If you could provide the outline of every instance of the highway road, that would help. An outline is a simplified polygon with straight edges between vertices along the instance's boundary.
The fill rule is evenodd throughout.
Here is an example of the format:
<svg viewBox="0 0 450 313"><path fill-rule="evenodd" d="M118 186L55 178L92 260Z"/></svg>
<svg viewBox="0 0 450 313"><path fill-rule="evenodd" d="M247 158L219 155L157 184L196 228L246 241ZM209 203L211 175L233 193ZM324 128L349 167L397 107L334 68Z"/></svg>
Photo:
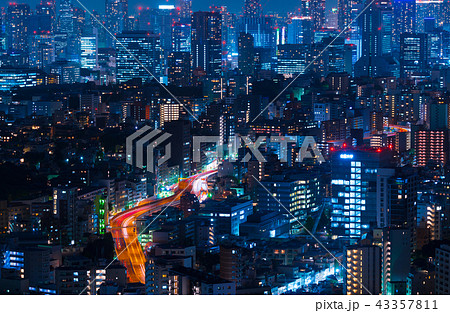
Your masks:
<svg viewBox="0 0 450 313"><path fill-rule="evenodd" d="M133 208L117 214L110 219L109 225L115 244L116 255L121 263L127 267L128 282L133 283L139 282L145 284L145 267L146 259L139 241L135 225L136 220L143 216L159 212L168 206L178 206L181 195L185 192L190 192L195 194L202 200L206 199L207 189L207 178L218 171L212 170L188 178L182 181L176 186L174 186L174 195L160 199L154 197L141 201L138 205Z"/></svg>

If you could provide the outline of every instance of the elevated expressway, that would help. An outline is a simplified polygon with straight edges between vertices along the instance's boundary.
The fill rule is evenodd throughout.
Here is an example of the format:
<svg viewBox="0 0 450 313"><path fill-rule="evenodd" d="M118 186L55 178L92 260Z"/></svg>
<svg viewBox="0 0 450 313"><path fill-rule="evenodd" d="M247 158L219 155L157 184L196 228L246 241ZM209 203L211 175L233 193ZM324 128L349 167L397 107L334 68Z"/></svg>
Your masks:
<svg viewBox="0 0 450 313"><path fill-rule="evenodd" d="M128 281L132 283L140 282L145 284L145 267L146 259L139 241L138 240L138 235L135 224L137 219L144 216L159 212L168 206L179 206L181 195L185 192L189 192L198 196L200 201L205 199L207 194L207 178L218 171L213 170L192 176L171 187L175 193L167 198L157 199L153 197L142 201L133 208L117 214L111 218L109 225L115 244L116 255L121 263L125 265L127 269Z"/></svg>

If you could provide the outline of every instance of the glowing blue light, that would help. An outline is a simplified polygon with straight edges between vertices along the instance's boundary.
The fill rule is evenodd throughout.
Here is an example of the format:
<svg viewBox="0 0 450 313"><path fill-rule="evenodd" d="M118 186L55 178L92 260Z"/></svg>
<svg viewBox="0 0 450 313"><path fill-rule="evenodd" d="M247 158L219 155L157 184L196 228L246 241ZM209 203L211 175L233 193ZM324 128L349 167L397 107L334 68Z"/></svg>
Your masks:
<svg viewBox="0 0 450 313"><path fill-rule="evenodd" d="M352 154L341 154L340 157L342 159L353 159L354 155Z"/></svg>

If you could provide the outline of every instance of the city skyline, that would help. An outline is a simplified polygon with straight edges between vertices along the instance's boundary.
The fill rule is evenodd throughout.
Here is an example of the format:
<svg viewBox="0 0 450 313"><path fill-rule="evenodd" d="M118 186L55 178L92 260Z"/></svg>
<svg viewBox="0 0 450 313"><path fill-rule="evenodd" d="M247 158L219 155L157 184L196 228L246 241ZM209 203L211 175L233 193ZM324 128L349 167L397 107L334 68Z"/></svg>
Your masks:
<svg viewBox="0 0 450 313"><path fill-rule="evenodd" d="M0 13L0 218L0 294L35 295L305 295L366 295L427 296L428 303L414 296L409 303L416 309L438 308L434 295L449 295L450 222L450 1L340 1L328 11L325 0L298 0L293 11L271 14L265 0L240 0L237 13L217 4L199 11L190 0L177 0L176 4L134 10L135 3L124 0L104 0L105 11L89 11L83 2L44 0L37 5L11 2ZM398 305L397 300L386 299L383 305Z"/></svg>

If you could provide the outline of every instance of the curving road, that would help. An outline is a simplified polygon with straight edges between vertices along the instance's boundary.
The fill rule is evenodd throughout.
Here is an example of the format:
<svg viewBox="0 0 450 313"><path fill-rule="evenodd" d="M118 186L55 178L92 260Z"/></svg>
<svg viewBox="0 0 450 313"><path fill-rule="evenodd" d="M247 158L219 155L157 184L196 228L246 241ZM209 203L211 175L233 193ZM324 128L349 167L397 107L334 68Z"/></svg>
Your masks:
<svg viewBox="0 0 450 313"><path fill-rule="evenodd" d="M205 184L207 187L206 179L217 172L214 170L207 172L195 175L184 180L175 186L173 195L162 199L151 198L141 201L137 206L133 208L115 215L110 221L111 232L114 240L116 253L120 262L126 266L127 270L128 279L130 283L139 282L145 284L145 267L146 259L141 246L138 240L138 235L135 225L135 221L142 216L159 212L167 206L178 206L181 195L185 192L190 192L196 194L201 200L205 198Z"/></svg>

